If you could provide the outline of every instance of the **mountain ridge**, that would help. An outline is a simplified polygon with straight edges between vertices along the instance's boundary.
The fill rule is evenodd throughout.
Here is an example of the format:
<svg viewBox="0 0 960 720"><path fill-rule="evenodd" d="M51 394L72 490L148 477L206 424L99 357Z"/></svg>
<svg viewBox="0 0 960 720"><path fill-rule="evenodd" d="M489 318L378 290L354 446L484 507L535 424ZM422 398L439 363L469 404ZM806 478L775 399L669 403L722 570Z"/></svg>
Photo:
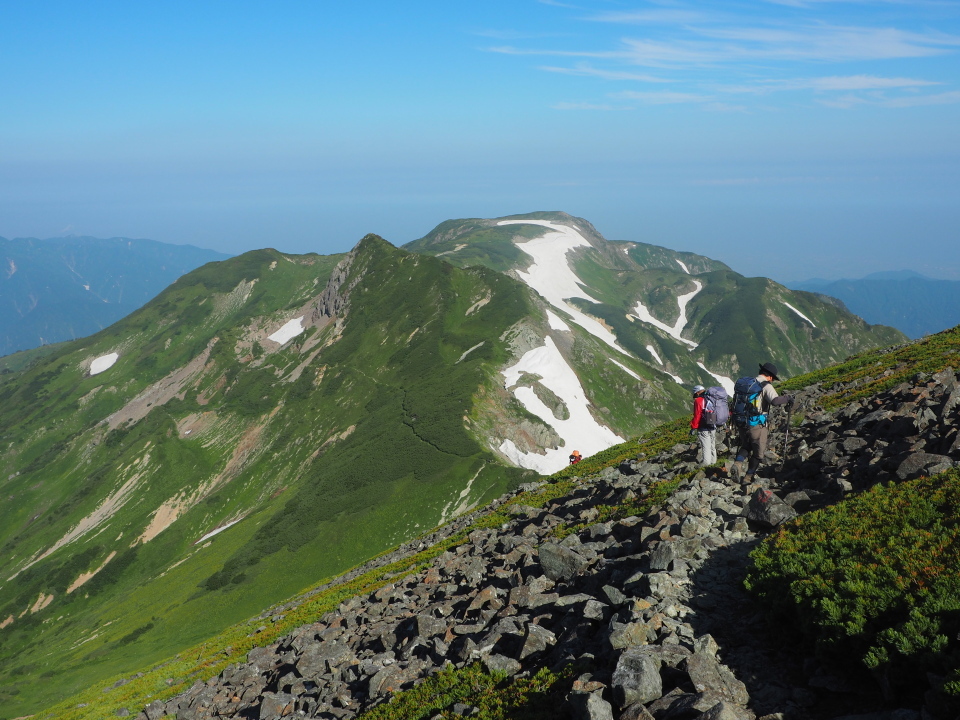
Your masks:
<svg viewBox="0 0 960 720"><path fill-rule="evenodd" d="M147 659L166 657L300 590L502 494L540 471L564 466L571 446L589 452L643 432L688 410L689 389L665 370L682 369L685 382L713 377L691 357L685 323L672 335L639 318L641 305L658 323L683 314L679 298L722 268L693 277L664 254L654 271L638 271L622 248L591 235L594 244L566 225L559 230L525 221L493 233L479 255L530 255L514 243L515 232L547 252L520 269L545 289L546 296L519 278L480 264L464 267L394 247L380 237L366 236L348 256L291 255L262 249L184 275L142 309L95 335L57 348L24 371L0 376L0 434L8 444L0 485L16 501L1 507L0 646L0 694L29 678L25 693L4 700L26 710ZM806 320L777 305L778 333L807 338ZM847 318L854 348L884 337ZM553 251L546 230L577 246L574 260ZM552 276L578 298L550 300ZM827 333L819 342L838 355L846 348ZM692 317L710 310L694 296L689 305ZM62 649L54 664L47 648L54 638ZM712 282L709 290L721 297L724 286ZM798 310L821 318L797 299ZM663 356L651 360L645 343ZM45 673L57 683L36 683Z"/></svg>

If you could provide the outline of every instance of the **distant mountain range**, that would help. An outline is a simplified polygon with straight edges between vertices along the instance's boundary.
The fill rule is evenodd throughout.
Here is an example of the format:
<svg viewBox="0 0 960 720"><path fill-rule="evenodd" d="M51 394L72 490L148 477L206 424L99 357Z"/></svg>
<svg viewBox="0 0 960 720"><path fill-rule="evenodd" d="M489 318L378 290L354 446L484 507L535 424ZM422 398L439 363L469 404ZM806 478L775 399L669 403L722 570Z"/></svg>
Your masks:
<svg viewBox="0 0 960 720"><path fill-rule="evenodd" d="M931 279L912 271L905 270L874 273L861 279L844 279L832 281L816 279L786 283L789 288L803 290L839 300L843 306L871 323L893 326L915 339L950 328L960 323L960 281Z"/></svg>
<svg viewBox="0 0 960 720"><path fill-rule="evenodd" d="M96 334L52 348L32 363L0 376L0 497L0 704L8 717L26 714L107 677L165 659L222 629L519 485L564 467L573 448L588 456L689 411L692 384L727 384L770 359L786 377L876 346L905 342L902 332L872 325L828 302L762 278L746 278L712 259L651 245L607 241L585 220L561 213L535 213L507 218L452 220L402 249L369 234L348 254L327 256L260 250L199 268L181 277L143 307Z"/></svg>
<svg viewBox="0 0 960 720"><path fill-rule="evenodd" d="M110 325L146 303L182 275L208 262L226 259L230 255L186 245L175 245L149 240L121 238L66 237L43 240L32 238L0 239L0 355L87 336Z"/></svg>

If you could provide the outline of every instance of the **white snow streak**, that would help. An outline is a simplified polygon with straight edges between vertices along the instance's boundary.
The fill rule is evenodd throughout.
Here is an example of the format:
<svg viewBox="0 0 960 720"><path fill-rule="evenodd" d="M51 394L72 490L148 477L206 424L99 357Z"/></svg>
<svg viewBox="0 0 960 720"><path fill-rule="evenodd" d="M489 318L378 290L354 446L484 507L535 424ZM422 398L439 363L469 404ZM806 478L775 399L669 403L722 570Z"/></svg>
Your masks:
<svg viewBox="0 0 960 720"><path fill-rule="evenodd" d="M90 370L90 375L95 375L103 372L113 366L119 357L118 353L115 352L99 357L91 361Z"/></svg>
<svg viewBox="0 0 960 720"><path fill-rule="evenodd" d="M674 326L669 326L653 317L643 303L638 301L634 311L638 319L660 329L679 341L696 348L698 344L682 337L681 334L687 322L686 307L690 300L703 289L703 285L699 281L693 280L695 288L692 292L678 296L679 316Z"/></svg>
<svg viewBox="0 0 960 720"><path fill-rule="evenodd" d="M302 324L304 317L301 317L290 320L278 330L267 338L281 345L282 345L303 332L304 328Z"/></svg>
<svg viewBox="0 0 960 720"><path fill-rule="evenodd" d="M560 318L548 309L547 314L548 322L550 329L570 332L570 330L566 323Z"/></svg>
<svg viewBox="0 0 960 720"><path fill-rule="evenodd" d="M812 327L816 328L816 325L805 315L796 308L790 304L784 301L781 301L783 304L803 319L807 321Z"/></svg>
<svg viewBox="0 0 960 720"><path fill-rule="evenodd" d="M464 352L456 362L455 364L459 364L463 360L472 352L477 349L483 345L485 341L481 341L481 342L472 347Z"/></svg>
<svg viewBox="0 0 960 720"><path fill-rule="evenodd" d="M546 449L546 454L524 453L509 439L503 441L499 450L518 466L535 470L543 474L550 474L566 466L571 449L578 449L586 457L624 440L594 419L588 408L590 403L575 372L569 367L549 335L545 340L545 345L528 351L516 364L502 371L507 389L515 384L524 372L541 376L540 382L564 402L569 412L568 420L559 420L530 387L518 387L512 392L524 407L554 429L564 442L559 449Z"/></svg>
<svg viewBox="0 0 960 720"><path fill-rule="evenodd" d="M678 259L675 259L678 264L679 264L686 274L691 274L688 268L683 262Z"/></svg>
<svg viewBox="0 0 960 720"><path fill-rule="evenodd" d="M610 361L622 369L627 373L639 381L643 382L642 378L634 372L616 360L612 358L608 358Z"/></svg>
<svg viewBox="0 0 960 720"><path fill-rule="evenodd" d="M244 518L238 518L208 533L202 537L198 540L194 542L194 545L198 545L211 538L239 522Z"/></svg>
<svg viewBox="0 0 960 720"><path fill-rule="evenodd" d="M646 348L657 362L663 367L664 363L652 345L647 345Z"/></svg>
<svg viewBox="0 0 960 720"><path fill-rule="evenodd" d="M707 369L703 362L698 362L697 365L703 370L716 379L732 398L734 391L734 383L730 378L716 374Z"/></svg>
<svg viewBox="0 0 960 720"><path fill-rule="evenodd" d="M473 505L469 502L469 498L473 483L486 466L485 462L474 476L469 480L465 488L459 493L458 497L446 504L442 510L440 519L437 525L444 525L452 519L457 516L472 509ZM451 507L456 502L456 506L451 510Z"/></svg>
<svg viewBox="0 0 960 720"><path fill-rule="evenodd" d="M596 299L587 295L581 286L586 285L572 270L566 257L569 251L578 247L590 247L590 243L573 228L541 220L502 220L497 225L526 224L539 225L553 231L531 240L515 244L535 260L526 273L518 271L519 278L539 293L553 306L569 314L575 323L597 338L620 352L631 355L617 344L616 336L595 319L587 315L575 306L565 301L570 298L581 298L597 304Z"/></svg>
<svg viewBox="0 0 960 720"><path fill-rule="evenodd" d="M683 385L684 383L682 379L680 377L668 372L667 374L678 384Z"/></svg>

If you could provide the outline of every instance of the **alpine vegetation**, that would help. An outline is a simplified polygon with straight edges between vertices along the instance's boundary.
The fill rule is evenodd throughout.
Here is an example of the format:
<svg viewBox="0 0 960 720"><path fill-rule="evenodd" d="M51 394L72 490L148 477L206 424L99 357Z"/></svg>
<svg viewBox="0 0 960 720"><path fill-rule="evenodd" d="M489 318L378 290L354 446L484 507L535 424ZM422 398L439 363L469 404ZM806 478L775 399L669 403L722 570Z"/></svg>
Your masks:
<svg viewBox="0 0 960 720"><path fill-rule="evenodd" d="M404 250L370 234L345 256L289 255L266 249L193 270L139 310L95 335L54 348L24 369L0 376L4 503L0 511L0 705L9 716L30 713L107 678L164 660L275 604L566 465L573 450L603 458L617 444L688 412L690 384L712 385L768 358L791 374L865 348L903 340L897 331L872 326L806 293L793 293L767 280L745 278L706 258L644 245L606 242L587 222L557 212L495 220L450 221Z"/></svg>

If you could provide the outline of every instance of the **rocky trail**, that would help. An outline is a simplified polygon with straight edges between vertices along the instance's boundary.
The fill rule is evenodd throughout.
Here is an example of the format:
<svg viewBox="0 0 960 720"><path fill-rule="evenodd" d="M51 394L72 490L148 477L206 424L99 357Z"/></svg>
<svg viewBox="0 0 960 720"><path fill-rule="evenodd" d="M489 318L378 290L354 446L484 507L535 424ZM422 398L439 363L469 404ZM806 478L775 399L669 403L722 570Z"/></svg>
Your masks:
<svg viewBox="0 0 960 720"><path fill-rule="evenodd" d="M719 468L698 469L693 445L681 444L659 455L608 468L597 476L580 479L573 491L538 508L523 504L523 494L537 489L529 485L485 508L507 510L513 519L498 528L474 530L463 543L441 554L427 567L367 596L357 597L267 647L252 650L246 661L170 700L154 702L137 715L140 720L178 719L315 717L350 720L449 665L461 667L478 662L512 676L529 675L544 667L558 669L574 664L583 669L559 712L579 720L737 720L782 718L904 720L936 717L928 707L886 707L876 688L855 688L827 673L770 627L742 585L750 550L781 521L836 502L876 483L927 475L960 464L960 381L950 368L827 413L817 406L823 390L815 385L798 394L799 424L792 428L786 461L779 470L782 432L773 432L768 461L754 485L742 487ZM660 481L682 479L670 498L641 515L602 521L605 509L645 498ZM409 553L468 526L478 512L398 551ZM459 704L445 710L467 716L474 708Z"/></svg>

